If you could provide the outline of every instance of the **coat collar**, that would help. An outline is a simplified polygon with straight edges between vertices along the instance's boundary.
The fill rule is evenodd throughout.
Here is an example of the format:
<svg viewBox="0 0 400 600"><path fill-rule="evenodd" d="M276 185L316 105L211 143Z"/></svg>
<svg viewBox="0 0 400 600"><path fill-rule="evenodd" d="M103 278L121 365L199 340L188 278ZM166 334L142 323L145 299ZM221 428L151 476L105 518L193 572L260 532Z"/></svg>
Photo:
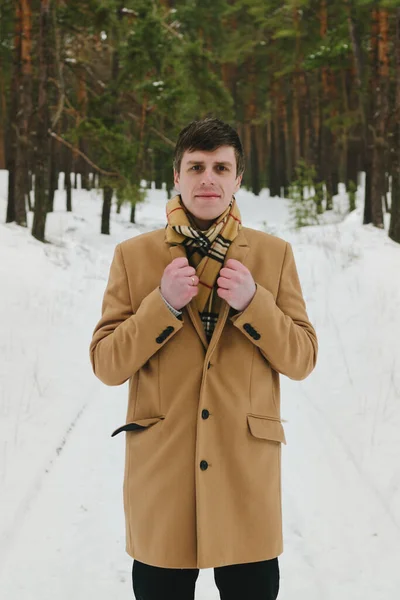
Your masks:
<svg viewBox="0 0 400 600"><path fill-rule="evenodd" d="M208 344L202 323L193 299L185 308L205 348L208 360L214 349L218 341L228 317L230 307L223 299L221 303L221 310L215 328L214 332L209 344ZM242 227L228 249L224 263L230 258L235 259L244 264L250 247L243 228ZM179 244L175 245L171 245L165 240L166 244L169 248L170 255L172 260L179 257L186 257L186 252L184 247Z"/></svg>

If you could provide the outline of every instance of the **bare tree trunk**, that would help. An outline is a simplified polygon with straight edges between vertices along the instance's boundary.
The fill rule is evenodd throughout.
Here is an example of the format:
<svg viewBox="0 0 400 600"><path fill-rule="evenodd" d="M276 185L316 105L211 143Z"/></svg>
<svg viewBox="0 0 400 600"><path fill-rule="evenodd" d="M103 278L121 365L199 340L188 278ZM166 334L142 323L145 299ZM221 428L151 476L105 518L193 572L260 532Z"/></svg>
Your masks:
<svg viewBox="0 0 400 600"><path fill-rule="evenodd" d="M395 126L393 144L393 149L392 188L391 215L389 233L389 237L396 242L400 244L400 8L396 9L396 28L395 49L396 59L395 72L396 84L395 107Z"/></svg>
<svg viewBox="0 0 400 600"><path fill-rule="evenodd" d="M103 186L103 201L102 214L101 229L101 233L108 235L110 234L110 217L112 200L113 192L113 188L107 185Z"/></svg>
<svg viewBox="0 0 400 600"><path fill-rule="evenodd" d="M77 125L87 117L88 96L85 76L87 74L82 71L80 74L78 82L78 98L79 112L77 121ZM79 157L77 161L78 169L81 175L81 185L82 189L89 190L89 167L86 161ZM87 144L85 139L81 138L79 140L79 149L85 154L87 154Z"/></svg>
<svg viewBox="0 0 400 600"><path fill-rule="evenodd" d="M55 138L51 137L50 140L49 172L49 192L48 205L47 212L54 212L54 206L55 192L58 188L59 168L59 159L60 151L59 142Z"/></svg>
<svg viewBox="0 0 400 600"><path fill-rule="evenodd" d="M14 42L14 49L12 73L10 96L10 105L8 117L7 137L8 141L6 167L9 173L8 182L8 197L6 219L6 223L14 222L16 218L15 203L15 165L17 137L16 132L17 128L18 102L18 94L20 82L20 74L21 32L20 28L21 24L17 17Z"/></svg>
<svg viewBox="0 0 400 600"><path fill-rule="evenodd" d="M2 68L1 59L0 60L0 169L6 169L5 141L6 121L6 98L4 76L4 72Z"/></svg>
<svg viewBox="0 0 400 600"><path fill-rule="evenodd" d="M136 219L136 204L134 203L132 203L131 208L130 222L133 224L137 223L136 222L135 217Z"/></svg>
<svg viewBox="0 0 400 600"><path fill-rule="evenodd" d="M251 150L251 165L252 187L252 191L255 195L259 195L260 191L260 182L258 166L258 152L256 134L256 127L253 125L250 126Z"/></svg>
<svg viewBox="0 0 400 600"><path fill-rule="evenodd" d="M49 125L48 92L48 72L51 61L51 0L41 0L40 7L39 59L39 79L38 102L37 118L36 151L35 186L35 210L32 231L32 235L40 241L45 241L45 228L49 194L49 137L48 133Z"/></svg>
<svg viewBox="0 0 400 600"><path fill-rule="evenodd" d="M281 191L280 188L280 174L281 170L280 163L280 155L279 148L280 150L279 137L279 124L277 111L275 109L273 119L271 122L271 131L272 137L271 141L270 164L269 186L271 196L280 196Z"/></svg>
<svg viewBox="0 0 400 600"><path fill-rule="evenodd" d="M321 111L320 129L319 144L320 142L319 163L319 170L318 182L324 181L326 188L326 210L332 210L332 189L331 168L332 134L325 124L323 114L323 107ZM321 101L322 107L326 105L329 99L329 76L328 67L323 66L321 70L322 94ZM321 38L325 39L327 35L327 23L328 17L326 0L321 0L320 13L320 30ZM320 186L319 194L323 187Z"/></svg>
<svg viewBox="0 0 400 600"><path fill-rule="evenodd" d="M29 139L29 121L32 109L31 102L32 78L31 53L31 0L18 0L17 7L17 29L20 33L16 36L19 41L20 46L18 51L19 63L19 82L17 100L16 136L15 157L15 195L14 199L15 205L15 219L18 224L27 227L26 206L26 185L28 166L28 154L30 146Z"/></svg>
<svg viewBox="0 0 400 600"><path fill-rule="evenodd" d="M376 53L374 57L374 72L376 72L376 76L375 80L376 84L373 95L375 99L374 116L374 135L372 161L371 199L372 207L372 223L377 227L384 228L382 199L385 191L385 183L384 176L386 168L385 160L386 136L386 127L388 112L388 83L389 69L387 47L387 37L388 19L386 10L382 9L373 11L374 25L374 32L376 32L377 44Z"/></svg>
<svg viewBox="0 0 400 600"><path fill-rule="evenodd" d="M291 137L289 134L289 128L287 104L288 100L288 95L282 93L280 104L280 115L282 123L282 138L283 148L284 170L284 186L285 190L284 195L287 197L289 185L293 175L292 154Z"/></svg>
<svg viewBox="0 0 400 600"><path fill-rule="evenodd" d="M371 190L372 146L370 142L371 135L368 126L368 116L371 112L371 108L368 102L371 97L371 93L364 93L365 69L365 62L362 50L361 39L358 24L355 17L353 3L349 0L344 0L347 16L350 37L353 51L356 76L355 81L358 94L358 108L360 113L361 127L361 132L363 140L363 162L362 167L366 174L365 188L364 211L363 223L366 224L372 222Z"/></svg>
<svg viewBox="0 0 400 600"><path fill-rule="evenodd" d="M65 171L64 187L66 191L66 208L67 212L72 212L72 192L71 175L71 171L73 159L73 155L71 150L69 148L65 148Z"/></svg>
<svg viewBox="0 0 400 600"><path fill-rule="evenodd" d="M113 49L111 57L111 80L113 104L110 109L110 122L111 122L117 119L117 93L115 88L115 84L118 78L120 66L119 55L118 50ZM103 186L103 206L102 211L101 234L110 234L110 223L111 205L113 193L113 189L108 183ZM121 2L117 10L117 19L121 21L122 17L123 3ZM114 33L116 37L119 33L115 31Z"/></svg>

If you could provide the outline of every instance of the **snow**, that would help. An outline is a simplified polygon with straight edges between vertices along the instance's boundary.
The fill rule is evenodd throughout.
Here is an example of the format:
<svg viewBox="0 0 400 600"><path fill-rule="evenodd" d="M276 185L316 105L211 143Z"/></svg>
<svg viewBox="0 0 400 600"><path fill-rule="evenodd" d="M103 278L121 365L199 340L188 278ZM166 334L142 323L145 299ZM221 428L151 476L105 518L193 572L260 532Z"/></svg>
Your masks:
<svg viewBox="0 0 400 600"><path fill-rule="evenodd" d="M152 187L145 203L137 208L137 225L129 224L129 207L124 207L120 215L112 213L111 236L100 236L101 196L95 191L73 190L73 213L65 213L65 192L61 189L56 193L55 212L47 218L47 244L38 243L28 231L11 224L0 223L0 587L3 598L23 600L85 600L89 595L99 600L133 598L131 579L132 561L125 551L122 493L124 437L110 439L111 432L125 419L127 387L106 388L92 374L88 353L92 330L100 315L101 301L115 244L124 239L165 225L166 192ZM362 205L344 219L346 196L341 188L333 214L324 217L326 224L293 232L289 225L288 202L263 191L259 198L242 189L237 196L245 225L277 234L292 242L309 315L318 333L320 348L318 366L309 378L299 383L282 378L282 411L288 444L282 449L285 552L280 558L282 600L387 600L397 597L400 583L400 367L399 351L400 309L400 246L392 242L385 232L361 225ZM218 600L212 569L201 570L196 589L196 600ZM7 173L0 171L0 212L6 213Z"/></svg>

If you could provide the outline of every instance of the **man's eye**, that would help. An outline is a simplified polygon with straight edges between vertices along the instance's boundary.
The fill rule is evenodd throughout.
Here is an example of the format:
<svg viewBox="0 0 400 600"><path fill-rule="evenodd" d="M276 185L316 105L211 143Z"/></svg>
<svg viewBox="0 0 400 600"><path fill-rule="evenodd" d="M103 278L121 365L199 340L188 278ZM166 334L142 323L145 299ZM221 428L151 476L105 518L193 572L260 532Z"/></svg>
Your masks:
<svg viewBox="0 0 400 600"><path fill-rule="evenodd" d="M219 165L218 168L221 169L226 170L226 167L223 165Z"/></svg>
<svg viewBox="0 0 400 600"><path fill-rule="evenodd" d="M192 169L196 169L200 168L200 165L194 165L190 168Z"/></svg>

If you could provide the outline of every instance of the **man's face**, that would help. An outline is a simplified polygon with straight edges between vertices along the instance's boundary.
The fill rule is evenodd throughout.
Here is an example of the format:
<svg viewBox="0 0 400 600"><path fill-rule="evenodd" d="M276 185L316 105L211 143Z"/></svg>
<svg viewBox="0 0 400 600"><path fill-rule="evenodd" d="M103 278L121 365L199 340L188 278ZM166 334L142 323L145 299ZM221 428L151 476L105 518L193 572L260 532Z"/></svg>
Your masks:
<svg viewBox="0 0 400 600"><path fill-rule="evenodd" d="M207 229L217 217L221 215L229 205L233 195L239 188L243 175L236 177L236 160L233 146L222 146L212 152L200 151L189 152L185 151L181 162L180 173L174 170L174 182L176 190L180 193L184 205L193 216L200 229Z"/></svg>

